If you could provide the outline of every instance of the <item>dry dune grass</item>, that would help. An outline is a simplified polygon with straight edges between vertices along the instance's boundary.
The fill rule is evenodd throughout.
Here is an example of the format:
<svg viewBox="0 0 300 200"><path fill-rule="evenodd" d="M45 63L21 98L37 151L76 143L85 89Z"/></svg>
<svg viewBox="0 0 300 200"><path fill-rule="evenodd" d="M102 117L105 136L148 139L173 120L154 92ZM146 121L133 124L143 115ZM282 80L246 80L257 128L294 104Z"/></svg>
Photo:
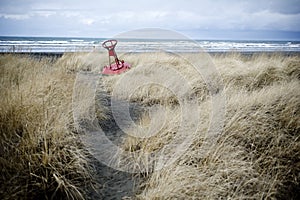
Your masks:
<svg viewBox="0 0 300 200"><path fill-rule="evenodd" d="M0 103L1 163L1 199L36 199L53 198L85 199L84 186L90 184L91 180L86 154L81 147L77 137L72 131L72 110L71 103L74 74L70 74L64 73L60 66L46 58L40 60L34 59L28 56L6 55L1 55L0 62L0 74L1 88Z"/></svg>
<svg viewBox="0 0 300 200"><path fill-rule="evenodd" d="M243 88L247 90L255 90L280 81L289 80L294 78L298 79L300 78L299 65L299 57L295 56L282 56L284 55L273 53L275 54L255 54L252 56L244 57L240 54L233 54L229 56L215 56L214 61L223 75L223 79L226 85L230 85L230 87L236 87L239 89Z"/></svg>
<svg viewBox="0 0 300 200"><path fill-rule="evenodd" d="M228 98L224 131L206 155L201 154L201 149L203 132L209 123L201 123L199 132L185 134L195 134L193 146L174 164L152 174L144 187L146 187L139 197L143 199L186 199L190 198L205 199L227 198L236 199L292 198L296 199L299 191L299 161L300 155L299 151L300 145L299 136L300 120L300 102L299 81L294 80L284 86L276 84L254 92L238 91L232 91ZM160 142L166 143L166 134L174 134L165 130L161 138L157 136L141 142L140 146L146 145L154 148ZM207 117L201 119L208 121Z"/></svg>
<svg viewBox="0 0 300 200"><path fill-rule="evenodd" d="M176 92L182 93L186 92L180 89L183 84L183 81L188 82L192 90L188 95L196 95L201 101L207 98L208 92L206 84L203 79L199 74L192 66L189 59L195 56L192 54L183 55L160 52L156 53L126 54L122 56L127 62L132 63L133 68L125 74L121 74L120 76L111 76L103 78L103 83L108 93L113 93L118 81L122 80L122 84L127 84L126 79L130 87L136 89L130 96L126 95L118 94L118 98L121 98L140 103L144 105L165 104L179 104ZM150 82L154 82L157 84L146 84L147 79ZM209 59L207 56L203 56L202 60ZM214 65L210 61L209 65Z"/></svg>
<svg viewBox="0 0 300 200"><path fill-rule="evenodd" d="M119 56L133 65L132 70L117 76L106 76L101 79L102 85L100 89L121 99L140 104L152 111L142 113L137 124L148 130L154 124L160 124L155 135L147 138L128 136L123 141L122 148L135 154L136 159L141 159L146 152L158 151L171 142L176 135L192 135L192 144L178 160L158 171L149 171L143 174L145 180L134 198L143 199L298 199L300 189L300 143L299 139L300 125L300 54L291 56L279 54L256 54L245 56L237 53L212 55L211 59L204 55L189 54L182 56L159 52L157 53L125 54ZM98 73L107 62L106 53L86 53L66 54L55 62L44 59L37 61L29 57L17 57L13 55L2 55L0 60L1 102L0 108L1 156L2 179L1 190L4 199L19 198L41 198L46 197L76 199L86 198L83 184L90 184L91 180L87 157L73 130L72 108L71 107L72 89L76 72L83 70ZM226 107L222 132L209 149L202 149L210 122L212 107L212 96L221 93L226 99ZM197 132L178 132L181 122L181 101L182 97L196 98L200 116ZM208 79L200 76L191 66L190 62L194 63L198 60L204 65L215 66L222 79L217 78L215 74L207 72ZM191 90L185 91L179 78L173 77L174 70L191 85ZM122 93L114 93L118 83L126 83L122 87L129 90ZM140 136L146 136L142 129L136 130L129 127L129 133ZM98 120L107 119L105 115L107 108L99 108ZM223 84L223 90L214 90L217 84ZM141 83L150 79L154 81L145 85ZM207 79L215 81L216 85L208 83ZM154 83L163 79L163 84ZM161 87L164 83L168 87ZM131 87L126 87L127 82Z"/></svg>
<svg viewBox="0 0 300 200"><path fill-rule="evenodd" d="M162 149L164 145L170 143L176 134L194 134L193 145L178 161L160 171L156 171L149 175L147 180L141 187L141 192L137 197L143 199L213 199L222 198L239 199L290 198L295 199L299 198L300 146L299 136L300 120L300 84L299 80L300 66L299 56L286 56L279 54L261 54L249 56L234 53L225 55L214 55L212 61L222 76L226 98L226 114L224 128L221 135L205 155L201 149L209 123L211 108L209 93L205 91L205 84L201 78L195 79L190 76L192 84L198 83L198 87L193 87L192 93L199 99L199 108L201 114L198 131L194 133L177 133L181 111L178 102L168 100L177 97L166 92L165 88L157 89L155 85L149 85L145 88L135 91L133 100L149 106L160 104L166 108L171 107L166 118L160 117L160 114L154 115L156 119L166 120L165 125L153 136L146 139L129 136L124 142L124 149L136 153L138 158L142 157L144 152L151 152ZM151 74L151 70L155 70L166 65L173 66L172 61L176 60L174 67L178 70L185 69L186 61L181 62L166 53L159 64L159 58L155 69L149 69L148 73L142 73L137 79L144 79ZM147 114L140 119L140 125L149 126L151 120ZM108 77L109 88L113 88L119 77ZM149 61L145 55L136 66L142 65L144 60ZM172 83L177 84L171 77L165 77ZM197 93L195 88L203 88L201 93ZM135 76L139 76L133 69L130 73Z"/></svg>

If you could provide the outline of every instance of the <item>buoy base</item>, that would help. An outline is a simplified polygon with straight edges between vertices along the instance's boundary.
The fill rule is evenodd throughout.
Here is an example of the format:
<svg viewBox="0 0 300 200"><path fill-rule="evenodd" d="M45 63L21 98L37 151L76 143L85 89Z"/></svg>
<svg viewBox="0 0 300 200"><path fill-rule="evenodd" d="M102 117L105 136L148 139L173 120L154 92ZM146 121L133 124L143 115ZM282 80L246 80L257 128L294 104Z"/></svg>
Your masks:
<svg viewBox="0 0 300 200"><path fill-rule="evenodd" d="M130 70L130 64L126 62L123 62L118 65L115 63L112 64L104 67L102 71L102 75L103 74L109 75L120 74L128 70L129 68Z"/></svg>

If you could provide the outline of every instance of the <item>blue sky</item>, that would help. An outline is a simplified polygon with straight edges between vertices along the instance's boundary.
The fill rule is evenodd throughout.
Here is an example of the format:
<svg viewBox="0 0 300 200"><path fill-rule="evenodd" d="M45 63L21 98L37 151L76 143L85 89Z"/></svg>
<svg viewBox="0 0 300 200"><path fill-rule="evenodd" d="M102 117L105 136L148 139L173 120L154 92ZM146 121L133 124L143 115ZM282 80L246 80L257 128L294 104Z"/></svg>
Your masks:
<svg viewBox="0 0 300 200"><path fill-rule="evenodd" d="M135 29L146 28L164 28L177 31L195 39L293 39L300 40L300 0L171 0L108 0L106 1L100 0L0 0L0 35L13 36L58 36L81 37L111 37L117 34Z"/></svg>

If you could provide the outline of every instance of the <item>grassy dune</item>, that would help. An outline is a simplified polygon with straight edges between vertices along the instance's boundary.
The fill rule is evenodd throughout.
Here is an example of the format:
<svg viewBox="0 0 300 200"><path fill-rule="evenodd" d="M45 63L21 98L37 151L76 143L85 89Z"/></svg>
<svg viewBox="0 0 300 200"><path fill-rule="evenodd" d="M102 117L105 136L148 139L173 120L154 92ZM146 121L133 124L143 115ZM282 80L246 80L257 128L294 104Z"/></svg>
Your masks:
<svg viewBox="0 0 300 200"><path fill-rule="evenodd" d="M300 54L291 56L279 54L257 54L246 56L237 53L213 55L211 58L206 55L187 54L182 57L160 52L158 53L126 54L121 57L133 65L131 70L122 75L101 77L102 90L113 95L118 82L130 77L135 81L127 83L137 90L130 91L130 96L118 92L116 97L149 108L160 106L165 109L156 109L151 115L146 112L141 114L138 120L139 125L147 128L151 127L151 120L155 122L166 121L155 135L145 139L127 136L121 147L125 151L133 152L139 160L147 153L160 150L176 136L189 134L193 138L192 145L173 163L158 171L150 170L142 175L144 180L133 198L144 199L215 199L219 198L242 199L260 199L264 198L291 199L299 199L300 181ZM72 116L72 93L76 72L83 70L98 73L107 60L106 54L90 53L86 54L67 54L55 61L46 58L38 60L28 56L0 55L0 129L1 145L0 154L2 174L1 179L1 199L15 199L23 197L30 199L42 198L87 199L87 191L93 184L93 173L89 158L76 133ZM213 95L220 94L225 98L225 112L223 130L208 149L203 150L207 130L210 124ZM182 112L179 96L185 96L197 100L199 111L198 129L194 132L179 132ZM214 66L220 76L210 73L205 77L201 77L190 65L198 61L202 65ZM170 75L175 71L190 83L192 90L183 91L182 82ZM161 80L174 91L157 84L149 84L139 87L140 82L148 79ZM143 136L144 133L129 127L129 132ZM223 85L223 90L219 90L214 86ZM206 80L208 76L215 84L211 84ZM99 119L106 119L104 111Z"/></svg>
<svg viewBox="0 0 300 200"><path fill-rule="evenodd" d="M0 98L0 110L1 164L1 199L34 199L55 198L84 199L85 186L91 183L91 179L86 154L82 148L77 136L72 132L73 128L72 110L71 103L73 83L75 75L67 72L69 71L65 68L68 64L60 62L56 63L46 58L39 60L27 56L7 55L1 55L0 62L0 89L1 93Z"/></svg>
<svg viewBox="0 0 300 200"><path fill-rule="evenodd" d="M168 110L166 118L161 117L160 110L153 114L156 121L166 120L166 122L156 135L146 139L140 139L129 136L124 141L124 150L135 152L137 160L144 156L144 152L151 152L159 150L172 141L175 134L193 134L193 145L175 163L160 170L149 174L146 181L141 187L141 193L137 196L142 199L185 199L190 198L209 199L226 198L239 199L244 198L248 199L275 198L283 199L299 197L300 143L299 139L300 117L300 61L299 56L286 56L279 54L260 54L249 56L244 56L238 53L214 55L211 61L220 74L224 87L223 93L226 97L226 107L223 131L211 148L203 156L202 146L210 123L211 101L211 92L202 78L189 67L189 61L196 58L201 59L209 59L204 55L198 55L194 58L189 55L184 56L187 60L177 56L162 53L160 54L141 55L140 62L136 63L137 68L133 69L125 75L131 74L137 80L144 80L151 75L151 71L163 69L174 68L185 76L192 86L191 96L199 100L200 118L198 131L178 133L181 113L180 106L174 94L165 88L152 84L144 86L136 90L127 100L140 103L147 106L162 105ZM110 93L118 80L124 75L116 77L107 77L104 81ZM140 120L141 126L149 126L150 122L149 115L144 115ZM178 80L171 77L165 77L169 85L178 84ZM149 68L141 71L138 67L154 62ZM144 135L131 130L133 134Z"/></svg>

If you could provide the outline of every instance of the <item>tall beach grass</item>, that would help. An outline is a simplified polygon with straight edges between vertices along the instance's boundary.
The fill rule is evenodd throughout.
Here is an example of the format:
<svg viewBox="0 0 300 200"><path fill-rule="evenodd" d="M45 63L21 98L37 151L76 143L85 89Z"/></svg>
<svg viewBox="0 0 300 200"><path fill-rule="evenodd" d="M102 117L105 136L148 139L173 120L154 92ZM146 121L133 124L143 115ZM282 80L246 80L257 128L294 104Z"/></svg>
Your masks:
<svg viewBox="0 0 300 200"><path fill-rule="evenodd" d="M156 135L146 139L141 139L129 136L124 141L124 150L135 152L137 158L143 157L144 153L159 150L171 142L176 134L193 134L193 142L189 149L175 162L171 165L147 175L147 179L141 186L141 191L137 198L144 199L216 199L220 198L239 199L299 199L300 145L300 56L289 56L277 53L271 54L256 54L245 56L238 53L218 54L213 56L211 61L219 72L223 82L223 94L226 98L224 126L220 135L207 152L203 152L206 131L209 127L211 116L211 93L200 76L195 77L193 71L188 71L187 62L179 57L163 54L163 58L157 59L156 68L150 69L148 73L142 73L139 78L144 79L151 74L151 70L166 66L172 67L186 74L193 86L192 95L199 100L200 118L198 132L177 132L180 120L181 110L174 94L168 93L165 88L159 88L155 85L148 85L144 88L136 91L129 100L136 101L149 106L156 104L162 105L166 108L173 108L168 113L165 125ZM150 125L149 115L145 115L140 120L142 125ZM108 77L107 83L110 89L118 77ZM152 58L145 55L137 65L150 62ZM176 84L176 80L171 77L166 77L171 83ZM139 76L132 69L132 76ZM160 118L159 111L154 117ZM162 116L160 120L165 120Z"/></svg>
<svg viewBox="0 0 300 200"><path fill-rule="evenodd" d="M144 80L152 75L154 70L177 70L190 84L192 89L187 95L196 99L199 110L199 122L197 132L178 132L182 113L179 98L171 91L156 84L150 84L140 87L129 96L118 94L117 98L141 105L147 108L162 106L167 112L164 118L161 110L157 109L150 115L144 111L138 120L140 126L149 127L152 120L167 120L154 136L145 139L126 135L121 146L124 152L129 151L135 154L136 159L141 159L145 152L153 152L161 149L167 144L171 143L175 135L181 134L192 135L192 145L176 161L160 170L141 174L143 181L133 199L287 199L299 199L300 186L300 55L264 54L243 55L238 53L216 54L210 57L194 54L179 56L161 52L157 53L121 54L121 58L132 64L132 69L125 73L117 76L106 76L101 78L101 90L109 95L113 94L118 81L125 77L132 77L136 80ZM45 58L35 60L32 56L5 54L0 56L0 134L1 140L0 156L1 176L0 199L87 199L89 188L93 187L93 171L87 151L80 141L74 125L72 113L72 95L76 72L87 71L98 74L107 61L106 54L94 52L92 53L75 53L65 54L56 60ZM206 132L210 124L212 106L211 102L214 92L223 94L226 100L224 122L221 133L210 147L203 153ZM194 58L204 63L209 61L221 75L214 81L223 83L223 90L211 92L208 84L190 65ZM162 74L156 79L165 79L169 85L177 86L179 94L185 94L185 91L180 91L180 82L173 77ZM109 120L105 113L107 109L102 104L97 115L99 120ZM128 132L136 134L136 129L129 127ZM146 134L142 132L138 135Z"/></svg>
<svg viewBox="0 0 300 200"><path fill-rule="evenodd" d="M69 73L66 68L67 64L62 61L58 62L48 58L36 59L27 55L8 55L0 56L0 89L1 93L0 98L0 125L1 149L0 153L1 159L1 199L84 199L86 188L89 188L92 183L92 179L89 170L87 155L78 138L74 133L71 102L74 78L75 74Z"/></svg>

